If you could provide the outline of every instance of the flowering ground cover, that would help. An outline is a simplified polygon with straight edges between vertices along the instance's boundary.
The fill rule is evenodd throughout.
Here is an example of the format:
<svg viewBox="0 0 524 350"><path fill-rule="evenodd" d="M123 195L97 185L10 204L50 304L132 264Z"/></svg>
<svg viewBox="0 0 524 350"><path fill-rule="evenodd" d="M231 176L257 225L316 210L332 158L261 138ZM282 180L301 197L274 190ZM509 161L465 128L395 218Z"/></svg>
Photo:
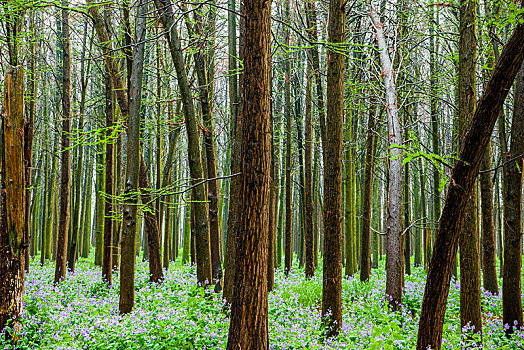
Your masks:
<svg viewBox="0 0 524 350"><path fill-rule="evenodd" d="M30 272L26 276L25 308L23 316L24 332L16 348L23 349L225 349L229 322L224 312L220 295L206 293L195 285L195 267L172 264L161 284L148 283L148 263L138 262L136 280L136 304L133 312L123 317L118 314L119 274L113 277L114 285L109 289L102 280L100 268L85 260L79 261L74 274L69 274L59 286L53 286L54 264L49 263L42 267L33 259ZM302 270L294 269L287 279L281 270L275 274L275 291L269 295L269 328L271 349L413 349L416 344L418 319L424 288L425 275L420 268L415 268L413 276L406 276L403 311L395 314L388 311L384 298L385 276L383 269L374 270L370 283L360 283L357 278L343 279L343 291L344 315L342 332L336 340L323 341L320 310L322 291L321 269L317 270L315 279L306 281ZM484 345L485 349L524 349L524 332L519 332L510 342L503 334L501 297L483 293ZM461 338L458 282L453 281L448 302L443 344L443 349L460 349L463 345ZM4 349L11 349L16 347L5 343L3 336L0 341Z"/></svg>

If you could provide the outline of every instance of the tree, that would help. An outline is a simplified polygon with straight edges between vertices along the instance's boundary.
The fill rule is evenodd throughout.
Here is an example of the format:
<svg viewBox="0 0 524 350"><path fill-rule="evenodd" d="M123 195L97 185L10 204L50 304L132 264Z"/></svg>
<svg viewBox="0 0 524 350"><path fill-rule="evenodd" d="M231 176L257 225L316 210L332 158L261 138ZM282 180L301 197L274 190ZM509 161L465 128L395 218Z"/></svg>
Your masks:
<svg viewBox="0 0 524 350"><path fill-rule="evenodd" d="M330 259L324 259L322 305L322 316L326 318L327 336L333 336L337 335L342 324L342 302L341 298L342 280L342 221L343 217L342 208L342 165L344 98L344 56L339 50L340 43L344 43L346 2L339 0L330 0L329 5L328 38L329 45L328 56L327 90L326 137L330 141L325 143L324 156L324 256Z"/></svg>
<svg viewBox="0 0 524 350"><path fill-rule="evenodd" d="M15 337L21 330L21 324L18 317L23 310L25 252L29 246L25 238L25 215L26 185L24 161L24 133L19 131L24 129L24 70L20 63L18 55L19 51L20 35L24 19L24 12L18 9L5 6L5 21L7 32L6 38L9 51L9 64L5 69L4 92L4 104L2 112L2 144L1 161L2 167L0 217L0 333L8 326L13 330L6 337Z"/></svg>
<svg viewBox="0 0 524 350"><path fill-rule="evenodd" d="M467 327L468 323L475 333L482 331L481 309L480 280L479 231L478 219L477 190L475 185L467 205L466 216L460 238L460 294L461 328ZM458 93L459 104L458 109L458 129L459 135L463 135L475 111L476 97L475 61L476 57L476 17L477 5L476 0L461 0L460 5L460 36L459 40Z"/></svg>
<svg viewBox="0 0 524 350"><path fill-rule="evenodd" d="M60 199L60 214L58 234L57 252L56 257L55 283L58 283L61 279L65 278L67 258L68 238L68 234L70 226L70 216L71 166L71 152L70 148L71 144L71 58L70 39L69 12L67 0L63 0L62 7L62 47L63 51L62 72L62 141Z"/></svg>
<svg viewBox="0 0 524 350"><path fill-rule="evenodd" d="M524 160L523 156L524 152L524 65L522 63L516 81L513 116L511 128L511 139L510 148L503 167L504 175L504 248L503 288L502 292L503 306L503 323L510 327L505 331L510 334L523 325L523 317L521 293L521 273L522 262L521 258L522 246L522 192Z"/></svg>
<svg viewBox="0 0 524 350"><path fill-rule="evenodd" d="M135 242L137 217L138 181L140 169L140 121L141 99L143 66L144 56L146 24L146 15L147 5L141 0L138 4L135 31L135 45L133 51L133 65L130 83L129 99L130 103L129 108L128 134L127 151L126 182L124 195L126 199L123 212L122 251L121 255L120 290L119 310L122 315L132 311L134 304L135 280Z"/></svg>
<svg viewBox="0 0 524 350"><path fill-rule="evenodd" d="M519 23L505 46L495 66L491 77L485 87L484 94L478 102L470 127L465 136L461 145L457 163L452 169L450 182L436 237L435 245L427 279L422 306L419 327L417 345L417 350L425 350L429 346L433 349L437 350L441 348L442 333L446 306L453 266L457 252L461 228L464 222L466 204L469 199L489 139L511 85L524 58L524 46L520 45L524 39L524 24Z"/></svg>
<svg viewBox="0 0 524 350"><path fill-rule="evenodd" d="M403 272L402 215L402 149L398 146L402 145L402 132L399 119L395 81L395 74L392 63L389 56L383 29L383 25L376 11L372 10L371 15L377 36L378 48L380 52L380 59L382 66L382 74L386 90L386 108L388 124L389 160L388 203L388 212L386 232L387 236L386 269L387 269L386 286L386 295L389 299L390 308L394 310L398 310L400 306L402 298Z"/></svg>
<svg viewBox="0 0 524 350"><path fill-rule="evenodd" d="M270 75L270 65L271 1L245 0L243 6L244 19L242 53L244 60L244 70L241 88L241 98L243 105L242 116L243 120L242 139L242 192L237 242L235 283L232 298L231 317L227 348L229 350L244 349L269 350L267 284L267 262L269 223L271 148Z"/></svg>
<svg viewBox="0 0 524 350"><path fill-rule="evenodd" d="M285 272L287 276L291 270L293 261L293 247L292 224L292 196L291 171L292 136L291 93L291 74L290 55L286 55L285 62L285 76L286 80L285 91L286 134L285 178L285 254ZM290 0L285 0L285 17L288 24L290 21ZM290 47L290 29L286 26L285 33L285 39L286 47Z"/></svg>

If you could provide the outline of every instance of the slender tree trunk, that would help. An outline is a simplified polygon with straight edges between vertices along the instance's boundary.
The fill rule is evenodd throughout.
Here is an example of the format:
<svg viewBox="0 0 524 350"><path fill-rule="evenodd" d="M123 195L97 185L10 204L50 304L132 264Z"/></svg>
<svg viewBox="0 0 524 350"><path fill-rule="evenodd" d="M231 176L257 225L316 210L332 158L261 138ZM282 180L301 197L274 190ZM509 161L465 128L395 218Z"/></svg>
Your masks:
<svg viewBox="0 0 524 350"><path fill-rule="evenodd" d="M387 271L386 288L386 295L388 296L390 308L394 310L398 310L400 306L402 298L403 273L402 230L402 149L397 146L402 144L402 132L398 113L397 96L394 78L395 73L389 56L383 29L383 25L380 21L379 15L372 9L371 15L377 35L377 40L382 66L383 77L386 88L386 107L388 123L388 138L390 150L389 163L388 206L388 214L386 231L387 237L386 267Z"/></svg>
<svg viewBox="0 0 524 350"><path fill-rule="evenodd" d="M485 87L483 96L479 101L469 129L466 134L459 153L459 160L452 170L450 184L439 224L433 255L430 265L422 306L418 335L417 350L425 350L429 345L432 349L439 350L441 346L443 324L453 265L456 257L461 229L464 222L466 204L469 200L472 189L489 139L511 85L524 58L524 48L521 44L524 40L524 24L519 23L504 48L489 80Z"/></svg>
<svg viewBox="0 0 524 350"><path fill-rule="evenodd" d="M183 105L188 142L188 153L189 165L192 181L194 185L203 180L203 171L199 141L199 134L196 115L193 100L185 67L185 61L183 55L173 10L171 5L166 5L165 0L155 0L155 6L160 11L159 16L164 28L168 28L167 37L170 50L178 80L178 84ZM212 281L212 272L209 227L207 197L204 186L198 185L192 189L195 212L195 222L197 265L197 278L199 283L203 285L209 285Z"/></svg>
<svg viewBox="0 0 524 350"><path fill-rule="evenodd" d="M522 249L522 194L524 162L523 158L524 150L524 65L523 63L517 76L514 101L513 119L511 129L511 144L505 162L503 171L504 187L504 262L502 299L503 297L503 323L509 325L505 333L510 334L523 325L523 317L521 291Z"/></svg>
<svg viewBox="0 0 524 350"><path fill-rule="evenodd" d="M146 19L146 15L147 5L141 0L138 4L135 32L135 38L136 42L133 51L133 67L131 75L128 130L126 180L125 192L124 194L126 201L123 212L122 251L121 255L122 259L120 275L120 293L119 310L121 314L126 314L132 311L134 304L135 280L135 245L137 214L138 188L140 165L140 122L142 79L145 43Z"/></svg>
<svg viewBox="0 0 524 350"><path fill-rule="evenodd" d="M344 103L344 55L330 48L328 54L326 138L329 134L330 143L325 142L324 156L324 255L330 258L324 260L323 279L322 314L326 319L328 337L336 336L342 326L342 302L341 298L342 280L342 222L343 218L342 207L342 166ZM345 41L345 26L346 2L341 0L329 0L328 41L331 45L336 45Z"/></svg>
<svg viewBox="0 0 524 350"><path fill-rule="evenodd" d="M96 190L95 213L96 216L95 221L96 222L95 229L95 265L102 266L103 262L103 254L104 246L103 242L104 226L104 199L102 195L105 191L105 144L98 139L96 149Z"/></svg>
<svg viewBox="0 0 524 350"><path fill-rule="evenodd" d="M292 210L291 206L292 198L291 169L292 136L291 95L291 75L290 56L285 56L285 77L286 81L285 90L285 102L286 124L286 139L285 178L285 190L286 194L285 205L285 271L286 277L292 268L293 258L292 222ZM285 16L287 23L290 23L290 0L285 0ZM290 37L289 28L286 27L285 32L285 39L286 47L290 47Z"/></svg>
<svg viewBox="0 0 524 350"><path fill-rule="evenodd" d="M71 180L70 174L71 170L71 103L71 51L70 47L69 6L67 0L63 0L62 5L62 43L63 47L62 102L62 134L61 173L60 196L60 217L59 221L55 276L54 282L57 283L65 277L67 258L68 236L70 225L70 202Z"/></svg>
<svg viewBox="0 0 524 350"><path fill-rule="evenodd" d="M270 63L271 1L244 0L243 13L245 17L245 25L243 34L242 56L244 60L244 76L242 84L243 119L242 142L241 152L242 156L242 193L237 242L235 285L232 296L231 319L227 346L228 350L240 349L269 350L267 284L267 259L269 223L271 148L270 73Z"/></svg>
<svg viewBox="0 0 524 350"><path fill-rule="evenodd" d="M366 137L366 154L365 163L363 192L362 219L361 246L360 280L363 282L368 281L371 273L371 237L370 233L371 225L372 198L374 175L374 151L375 147L374 132L375 123L374 122L374 107L371 107L368 118L368 123Z"/></svg>
<svg viewBox="0 0 524 350"><path fill-rule="evenodd" d="M311 63L307 63L307 70L306 102L305 121L305 187L304 191L305 197L305 220L304 224L305 238L305 275L306 279L313 277L315 269L314 260L314 244L313 221L314 214L313 203L312 165L312 82L312 70Z"/></svg>

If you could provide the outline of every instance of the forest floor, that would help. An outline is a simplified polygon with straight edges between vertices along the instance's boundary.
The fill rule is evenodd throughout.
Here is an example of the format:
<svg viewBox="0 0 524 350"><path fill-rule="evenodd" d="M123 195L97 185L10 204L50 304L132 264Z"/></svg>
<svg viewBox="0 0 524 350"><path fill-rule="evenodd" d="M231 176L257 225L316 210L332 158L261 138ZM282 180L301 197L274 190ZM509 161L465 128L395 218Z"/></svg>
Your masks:
<svg viewBox="0 0 524 350"><path fill-rule="evenodd" d="M24 332L16 349L224 349L227 339L229 321L222 311L223 305L220 294L205 295L203 289L195 287L195 267L172 263L162 284L149 283L147 262L138 261L136 279L136 304L133 312L123 317L118 314L119 279L118 272L113 276L114 285L109 289L102 280L100 268L93 265L92 259L78 261L75 274L68 274L65 280L57 286L53 286L54 264L48 263L42 267L35 258L25 281L25 308L23 316ZM322 341L320 306L322 291L322 271L318 268L314 279L306 281L303 272L295 261L294 269L287 279L280 269L275 275L275 289L269 296L269 324L271 349L414 349L416 344L418 319L424 290L425 274L421 268L414 268L413 274L406 277L402 312L394 313L388 311L384 298L385 274L383 267L374 271L370 283L360 283L357 277L343 280L343 329L337 340ZM503 334L501 298L483 291L484 349L524 349L524 332L520 332L509 342ZM461 349L461 338L458 282L453 280L448 302L443 344L443 349ZM4 344L3 349L15 348ZM0 345L6 341L0 337Z"/></svg>

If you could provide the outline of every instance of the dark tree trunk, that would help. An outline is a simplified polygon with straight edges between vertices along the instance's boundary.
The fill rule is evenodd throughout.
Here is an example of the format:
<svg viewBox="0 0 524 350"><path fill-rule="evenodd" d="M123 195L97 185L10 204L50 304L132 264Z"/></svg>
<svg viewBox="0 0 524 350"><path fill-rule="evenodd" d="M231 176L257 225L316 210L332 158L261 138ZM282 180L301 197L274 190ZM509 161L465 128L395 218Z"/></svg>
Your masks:
<svg viewBox="0 0 524 350"><path fill-rule="evenodd" d="M271 1L245 0L243 12L245 23L242 48L244 60L244 73L241 96L243 102L242 159L242 173L241 177L242 193L237 242L235 284L232 297L231 318L227 348L229 350L244 349L269 350L267 284L267 259L269 223L271 151L270 72Z"/></svg>
<svg viewBox="0 0 524 350"><path fill-rule="evenodd" d="M126 314L132 311L134 305L135 283L135 241L137 225L137 208L138 194L137 196L140 167L140 121L141 99L143 64L145 41L144 43L146 28L146 14L147 5L141 0L138 4L136 21L135 38L136 42L133 51L133 67L131 76L129 96L130 105L128 127L127 160L125 194L124 192L125 201L123 215L122 245L120 279L120 293L119 310L121 314Z"/></svg>
<svg viewBox="0 0 524 350"><path fill-rule="evenodd" d="M474 185L466 210L464 224L461 230L460 247L460 294L461 328L469 325L474 328L474 333L482 332L480 283L479 227L478 222L478 195L477 186ZM458 97L459 101L458 110L458 131L461 138L465 133L467 127L471 122L475 109L476 97L475 61L476 57L476 2L472 0L460 0L460 37L459 42Z"/></svg>
<svg viewBox="0 0 524 350"><path fill-rule="evenodd" d="M313 277L315 269L314 262L314 245L313 222L314 213L313 204L312 162L312 79L312 70L311 63L308 63L307 74L307 78L305 116L305 149L304 153L305 157L305 186L304 190L305 210L304 224L305 246L305 275L306 279Z"/></svg>
<svg viewBox="0 0 524 350"><path fill-rule="evenodd" d="M70 201L71 179L70 175L71 169L71 102L71 54L70 43L69 12L67 0L64 0L62 11L62 37L63 53L62 86L62 138L60 200L60 215L58 231L55 277L54 281L57 283L65 277L67 258L68 236L70 225Z"/></svg>
<svg viewBox="0 0 524 350"><path fill-rule="evenodd" d="M292 267L293 259L293 246L292 223L292 210L291 206L292 198L291 169L292 136L291 95L291 76L290 59L289 54L285 59L285 102L286 124L286 146L285 169L285 231L284 235L285 239L285 263L284 270L287 277ZM290 0L285 0L285 16L287 23L290 23ZM288 48L290 45L290 29L286 27L285 34L285 41Z"/></svg>
<svg viewBox="0 0 524 350"><path fill-rule="evenodd" d="M515 92L513 118L511 129L511 143L503 170L504 188L504 261L502 297L503 301L503 323L510 326L505 332L509 334L523 325L523 317L521 291L522 249L522 195L524 160L522 155L524 154L524 65L523 63L517 76Z"/></svg>
<svg viewBox="0 0 524 350"><path fill-rule="evenodd" d="M508 93L519 68L524 58L524 48L521 44L524 40L524 24L518 24L514 32L505 46L486 86L482 97L479 101L469 129L464 138L459 154L459 160L452 170L450 184L441 217L427 279L423 301L419 326L417 346L417 350L424 350L429 346L433 349L437 350L441 348L442 333L447 299L453 267L456 257L461 229L464 222L465 209L482 161L483 156L504 101Z"/></svg>
<svg viewBox="0 0 524 350"><path fill-rule="evenodd" d="M483 157L482 169L488 171L480 174L480 182L482 221L482 246L483 250L482 261L482 266L484 289L494 294L499 294L496 266L495 245L496 247L495 234L495 230L493 218L493 184L490 170L492 166L491 157L492 157L491 148L491 140Z"/></svg>
<svg viewBox="0 0 524 350"><path fill-rule="evenodd" d="M324 260L323 279L322 314L326 318L327 332L327 337L336 336L342 326L342 302L341 298L342 280L342 223L343 219L342 206L342 167L344 96L344 55L334 50L328 50L328 57L326 138L329 134L329 142L325 143L324 155L324 257L330 257ZM339 0L329 0L328 42L335 44L345 42L345 1Z"/></svg>

